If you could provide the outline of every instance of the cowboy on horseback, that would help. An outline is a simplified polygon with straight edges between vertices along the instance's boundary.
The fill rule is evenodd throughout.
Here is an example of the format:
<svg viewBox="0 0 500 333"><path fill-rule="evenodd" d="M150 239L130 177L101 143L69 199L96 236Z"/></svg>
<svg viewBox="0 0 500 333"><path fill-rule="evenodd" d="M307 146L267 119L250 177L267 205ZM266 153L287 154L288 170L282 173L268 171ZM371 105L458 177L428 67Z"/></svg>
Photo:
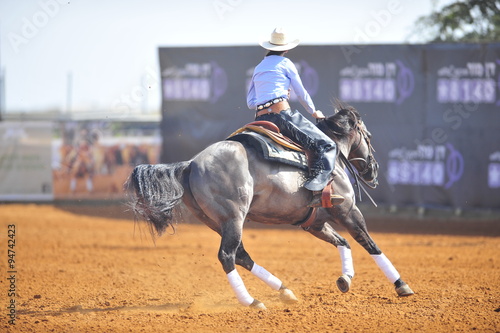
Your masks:
<svg viewBox="0 0 500 333"><path fill-rule="evenodd" d="M309 113L316 119L321 119L325 118L322 112L316 109L310 96L304 87L294 63L284 56L289 50L294 48L299 44L299 40L289 41L282 28L276 28L272 33L269 41L260 42L260 46L269 51L264 58L255 68L247 95L247 104L250 109L256 110L256 120L263 121L269 121L275 124L285 136L289 137L301 145L307 150L313 154L313 160L310 164L309 176L304 185L308 190L313 191L314 195L313 200L310 205L315 206L321 199L321 191L327 186L334 168L337 151L336 143L327 136L298 111L292 111L288 102L290 90L292 87L300 102ZM343 196L332 194L331 199L332 205L341 204L344 200Z"/></svg>

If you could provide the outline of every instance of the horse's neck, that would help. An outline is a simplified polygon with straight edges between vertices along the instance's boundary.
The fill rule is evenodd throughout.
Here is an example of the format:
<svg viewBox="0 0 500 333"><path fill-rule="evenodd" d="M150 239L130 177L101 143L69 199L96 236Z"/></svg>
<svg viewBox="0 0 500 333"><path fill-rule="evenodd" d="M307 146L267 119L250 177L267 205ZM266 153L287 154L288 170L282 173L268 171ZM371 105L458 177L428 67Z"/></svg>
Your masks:
<svg viewBox="0 0 500 333"><path fill-rule="evenodd" d="M336 140L337 146L337 148L339 152L339 154L343 154L346 157L348 157L350 151L350 145L348 141L349 140L343 139L341 140Z"/></svg>

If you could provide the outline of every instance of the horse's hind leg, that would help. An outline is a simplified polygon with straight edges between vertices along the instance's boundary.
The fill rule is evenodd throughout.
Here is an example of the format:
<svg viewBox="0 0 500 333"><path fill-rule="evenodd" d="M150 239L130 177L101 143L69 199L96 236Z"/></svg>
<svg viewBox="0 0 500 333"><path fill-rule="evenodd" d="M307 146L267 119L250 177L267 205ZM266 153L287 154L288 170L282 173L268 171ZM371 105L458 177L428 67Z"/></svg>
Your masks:
<svg viewBox="0 0 500 333"><path fill-rule="evenodd" d="M254 262L244 248L243 243L240 243L236 255L236 264L242 266L265 283L274 290L279 291L281 300L286 303L293 303L298 301L297 297L295 296L293 292L284 285L281 280L266 270L264 267L260 266Z"/></svg>
<svg viewBox="0 0 500 333"><path fill-rule="evenodd" d="M251 296L245 286L241 277L236 269L236 256L241 243L243 224L250 206L253 195L253 182L248 167L247 153L241 144L230 141L224 141L210 146L194 158L191 162L188 180L190 192L192 196L191 204L199 216L204 216L210 221L209 226L221 235L221 241L218 253L218 258L227 277L228 281L240 304L263 309L266 307L262 303Z"/></svg>
<svg viewBox="0 0 500 333"><path fill-rule="evenodd" d="M241 243L242 222L234 221L228 221L222 225L221 242L219 250L218 257L226 274L228 281L240 304L246 306L250 306L262 309L266 308L263 303L253 298L249 293L244 283L235 266L237 253Z"/></svg>
<svg viewBox="0 0 500 333"><path fill-rule="evenodd" d="M306 230L311 234L320 239L335 246L339 253L341 261L342 275L338 279L336 283L340 291L344 292L348 292L350 288L352 278L354 277L354 270L351 249L346 239L339 235L328 223L324 223L321 225L316 225Z"/></svg>
<svg viewBox="0 0 500 333"><path fill-rule="evenodd" d="M199 208L191 203L191 212L212 229L221 235L221 243L218 256L223 268L227 275L228 280L239 301L242 305L265 309L264 304L250 296L240 276L235 268L235 264L239 265L252 272L254 265L253 261L245 250L241 241L241 233L242 226L238 223L232 224L228 224L224 227L204 214ZM273 283L271 278L269 283Z"/></svg>

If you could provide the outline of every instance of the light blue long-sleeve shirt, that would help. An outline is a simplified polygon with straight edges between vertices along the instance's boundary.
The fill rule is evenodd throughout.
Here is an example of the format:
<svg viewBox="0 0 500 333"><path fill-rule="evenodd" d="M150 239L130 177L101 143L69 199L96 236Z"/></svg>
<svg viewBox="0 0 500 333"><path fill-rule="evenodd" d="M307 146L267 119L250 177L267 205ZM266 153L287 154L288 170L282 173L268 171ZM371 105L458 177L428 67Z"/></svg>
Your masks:
<svg viewBox="0 0 500 333"><path fill-rule="evenodd" d="M267 56L256 66L248 92L247 97L247 102L248 108L256 110L257 106L276 98L283 97L287 98L288 94L288 90L291 86L304 108L311 114L315 111L315 107L309 94L304 88L296 67L290 59L276 55Z"/></svg>

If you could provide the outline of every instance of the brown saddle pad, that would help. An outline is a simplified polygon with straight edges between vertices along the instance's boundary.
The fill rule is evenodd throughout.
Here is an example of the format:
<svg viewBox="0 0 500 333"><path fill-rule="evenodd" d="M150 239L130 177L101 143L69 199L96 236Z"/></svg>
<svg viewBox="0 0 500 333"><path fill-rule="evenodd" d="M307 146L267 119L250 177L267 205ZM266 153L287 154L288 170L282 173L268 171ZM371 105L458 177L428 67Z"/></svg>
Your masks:
<svg viewBox="0 0 500 333"><path fill-rule="evenodd" d="M256 121L248 124L242 127L231 134L228 139L236 135L245 131L252 131L266 136L278 144L284 147L300 152L305 152L303 147L281 133L276 125L271 122L267 121Z"/></svg>

